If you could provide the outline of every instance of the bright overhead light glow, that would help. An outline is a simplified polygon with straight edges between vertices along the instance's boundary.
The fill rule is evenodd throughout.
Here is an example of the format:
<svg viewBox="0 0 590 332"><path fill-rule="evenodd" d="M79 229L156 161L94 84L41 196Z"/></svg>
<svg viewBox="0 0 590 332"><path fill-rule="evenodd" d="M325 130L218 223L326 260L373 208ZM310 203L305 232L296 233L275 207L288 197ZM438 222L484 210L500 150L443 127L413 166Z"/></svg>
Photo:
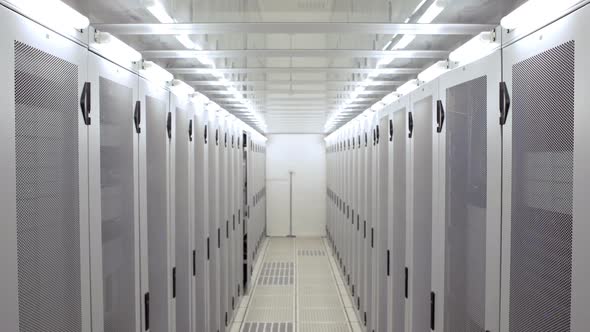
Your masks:
<svg viewBox="0 0 590 332"><path fill-rule="evenodd" d="M189 35L177 35L176 38L185 48L190 49L201 50L201 47L191 40L188 36Z"/></svg>
<svg viewBox="0 0 590 332"><path fill-rule="evenodd" d="M97 32L94 38L94 42L92 46L98 50L102 53L110 58L120 60L126 62L136 62L142 60L142 55L137 51L117 38L113 36L109 33L103 32Z"/></svg>
<svg viewBox="0 0 590 332"><path fill-rule="evenodd" d="M146 7L151 14L161 23L169 24L174 23L175 23L175 21L168 13L163 5L157 0L150 0L147 5Z"/></svg>
<svg viewBox="0 0 590 332"><path fill-rule="evenodd" d="M86 29L89 25L89 19L63 2L58 0L10 0L8 1L17 7L25 14L29 15L34 19L39 21L45 23L66 28L73 28L79 30Z"/></svg>
<svg viewBox="0 0 590 332"><path fill-rule="evenodd" d="M401 86L395 91L402 95L405 95L414 90L418 87L418 80L416 79L412 79Z"/></svg>
<svg viewBox="0 0 590 332"><path fill-rule="evenodd" d="M562 13L566 10L581 2L581 0L530 0L525 3L503 18L502 17L501 24L504 29L516 29L522 27L535 25L539 23L547 22L551 18Z"/></svg>
<svg viewBox="0 0 590 332"><path fill-rule="evenodd" d="M395 50L405 49L416 37L416 35L407 34L409 35L404 35L395 45L393 48Z"/></svg>
<svg viewBox="0 0 590 332"><path fill-rule="evenodd" d="M382 99L382 103L386 104L384 105L388 105L390 104L394 101L398 99L399 99L399 94L395 91L387 95Z"/></svg>
<svg viewBox="0 0 590 332"><path fill-rule="evenodd" d="M386 105L384 104L380 101L377 102L371 106L371 110L378 112L382 110Z"/></svg>
<svg viewBox="0 0 590 332"><path fill-rule="evenodd" d="M437 62L423 71L419 74L418 73L418 78L420 81L427 82L431 81L444 73L449 70L449 65L448 61L444 60Z"/></svg>
<svg viewBox="0 0 590 332"><path fill-rule="evenodd" d="M171 81L171 83L170 88L172 92L178 95L191 95L195 92L194 88L182 81L177 79L175 79Z"/></svg>
<svg viewBox="0 0 590 332"><path fill-rule="evenodd" d="M435 0L429 7L422 15L418 20L417 23L421 23L422 24L426 23L430 23L444 10L446 3L446 1L442 0Z"/></svg>
<svg viewBox="0 0 590 332"><path fill-rule="evenodd" d="M449 59L454 62L457 62L462 65L471 62L489 54L499 46L499 43L494 41L494 37L492 32L482 32L449 54Z"/></svg>
<svg viewBox="0 0 590 332"><path fill-rule="evenodd" d="M158 65L151 61L144 61L142 65L142 74L147 77L154 80L164 82L169 82L173 80L173 75Z"/></svg>
<svg viewBox="0 0 590 332"><path fill-rule="evenodd" d="M196 92L192 95L192 99L202 104L206 104L209 102L209 98L201 93L200 92Z"/></svg>

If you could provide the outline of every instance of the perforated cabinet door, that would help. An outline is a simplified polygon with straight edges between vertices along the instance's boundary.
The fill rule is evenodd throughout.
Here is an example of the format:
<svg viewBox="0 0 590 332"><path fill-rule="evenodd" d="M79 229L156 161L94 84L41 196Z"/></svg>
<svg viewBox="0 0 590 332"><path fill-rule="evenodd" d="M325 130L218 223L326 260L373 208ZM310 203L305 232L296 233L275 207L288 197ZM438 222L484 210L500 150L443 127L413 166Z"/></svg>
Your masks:
<svg viewBox="0 0 590 332"><path fill-rule="evenodd" d="M440 99L444 114L444 120L439 137L439 183L440 203L438 213L442 221L433 226L433 291L440 295L436 305L436 331L498 331L499 314L500 234L501 135L497 112L500 76L501 58L499 51L485 58L450 72L440 78Z"/></svg>
<svg viewBox="0 0 590 332"><path fill-rule="evenodd" d="M389 218L388 214L389 198L388 186L389 178L389 147L390 143L388 135L389 119L389 109L384 109L380 115L379 122L379 134L376 146L377 154L377 172L376 177L377 181L376 196L376 216L374 260L377 266L376 272L375 299L376 331L388 331L387 322L389 316L388 309L388 269L390 252L388 248L388 228Z"/></svg>
<svg viewBox="0 0 590 332"><path fill-rule="evenodd" d="M100 331L141 331L141 315L140 263L139 218L139 134L135 125L133 115L138 106L138 76L94 54L89 54L89 80L92 85L92 111L97 121L89 128L90 174L89 182L91 260L92 285L93 329Z"/></svg>
<svg viewBox="0 0 590 332"><path fill-rule="evenodd" d="M586 331L590 323L587 309L590 304L589 267L587 258L590 227L588 220L590 209L587 203L590 159L587 149L588 136L586 127L590 119L588 98L589 84L587 77L589 41L587 36L590 26L588 19L590 12L587 6L506 47L503 54L503 76L512 104L503 129L503 143L502 286L501 327L503 331Z"/></svg>
<svg viewBox="0 0 590 332"><path fill-rule="evenodd" d="M173 322L172 302L174 302L172 288L173 269L172 238L170 212L171 207L169 203L171 182L170 175L170 152L172 141L168 135L167 128L169 108L169 92L161 87L144 79L140 79L140 100L144 106L142 117L145 121L145 125L141 131L146 133L140 137L140 176L142 176L140 186L146 188L145 198L140 201L140 213L145 213L147 230L149 289L149 314L150 332L167 331ZM172 118L170 124L174 124Z"/></svg>
<svg viewBox="0 0 590 332"><path fill-rule="evenodd" d="M0 316L3 331L90 331L90 317L88 187L88 130L79 107L87 71L86 49L18 15L4 7L0 7L0 18L4 24L0 42L3 52L0 68L2 90L0 136L2 140L0 151L3 158L0 168L2 222L0 228L0 278L3 284L0 294Z"/></svg>
<svg viewBox="0 0 590 332"><path fill-rule="evenodd" d="M420 87L410 95L413 120L414 126L411 140L412 148L412 215L410 224L412 236L410 251L411 258L409 264L409 297L411 308L411 332L427 331L431 326L430 322L431 312L431 264L433 208L436 203L436 192L434 183L435 175L435 162L436 157L435 150L435 110L438 88L438 81L432 81Z"/></svg>

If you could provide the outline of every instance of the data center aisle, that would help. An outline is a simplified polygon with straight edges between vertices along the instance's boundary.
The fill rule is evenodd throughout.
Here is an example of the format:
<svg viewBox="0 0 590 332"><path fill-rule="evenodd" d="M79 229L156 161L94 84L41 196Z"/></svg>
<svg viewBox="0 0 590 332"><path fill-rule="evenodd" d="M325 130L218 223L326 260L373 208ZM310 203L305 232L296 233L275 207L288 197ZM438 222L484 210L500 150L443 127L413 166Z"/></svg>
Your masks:
<svg viewBox="0 0 590 332"><path fill-rule="evenodd" d="M352 303L327 243L323 238L269 238L264 242L261 256L254 269L254 287L249 296L244 297L230 332L260 332L328 332L361 331L359 323L352 307Z"/></svg>

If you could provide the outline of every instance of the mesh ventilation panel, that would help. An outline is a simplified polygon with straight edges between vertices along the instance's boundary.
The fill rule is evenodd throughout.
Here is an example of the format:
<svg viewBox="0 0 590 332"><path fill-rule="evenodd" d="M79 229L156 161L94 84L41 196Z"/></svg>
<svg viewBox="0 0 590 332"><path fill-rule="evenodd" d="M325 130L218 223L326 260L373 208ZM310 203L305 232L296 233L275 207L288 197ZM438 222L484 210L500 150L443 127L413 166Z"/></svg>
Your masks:
<svg viewBox="0 0 590 332"><path fill-rule="evenodd" d="M100 117L100 133L101 205L104 313L104 322L105 332L131 331L135 329L135 274L134 201L133 134L133 120L130 112L133 101L133 89L101 77L99 81Z"/></svg>
<svg viewBox="0 0 590 332"><path fill-rule="evenodd" d="M167 257L168 251L167 198L167 179L166 175L167 157L166 145L168 139L166 131L166 103L150 96L146 96L146 130L147 186L147 211L149 275L150 299L150 331L168 331L168 261Z"/></svg>
<svg viewBox="0 0 590 332"><path fill-rule="evenodd" d="M556 332L570 331L571 297L573 202L574 96L574 42L572 41L513 65L513 125L511 242L510 285L510 331L517 332L549 331Z"/></svg>
<svg viewBox="0 0 590 332"><path fill-rule="evenodd" d="M447 89L446 110L447 117L446 132L446 149L445 236L446 240L445 253L445 330L456 332L483 332L485 320L486 205L487 189L486 177L487 173L487 76L477 78Z"/></svg>
<svg viewBox="0 0 590 332"><path fill-rule="evenodd" d="M394 123L393 144L393 227L393 240L392 253L391 276L393 280L393 309L392 318L394 331L403 331L405 324L405 296L404 292L405 280L405 268L406 264L405 260L406 250L406 142L407 134L405 118L407 113L406 107L394 113L393 118Z"/></svg>
<svg viewBox="0 0 590 332"><path fill-rule="evenodd" d="M19 42L15 42L15 142L16 164L16 204L19 316L20 332L54 331L67 332L77 332L82 330L81 323L80 239L78 147L78 66Z"/></svg>
<svg viewBox="0 0 590 332"><path fill-rule="evenodd" d="M413 182L414 186L413 233L413 265L411 289L410 294L413 308L412 313L413 332L430 330L429 321L423 317L430 317L431 263L432 197L432 159L433 111L433 96L428 96L415 103L413 111L415 124L413 137L414 167Z"/></svg>

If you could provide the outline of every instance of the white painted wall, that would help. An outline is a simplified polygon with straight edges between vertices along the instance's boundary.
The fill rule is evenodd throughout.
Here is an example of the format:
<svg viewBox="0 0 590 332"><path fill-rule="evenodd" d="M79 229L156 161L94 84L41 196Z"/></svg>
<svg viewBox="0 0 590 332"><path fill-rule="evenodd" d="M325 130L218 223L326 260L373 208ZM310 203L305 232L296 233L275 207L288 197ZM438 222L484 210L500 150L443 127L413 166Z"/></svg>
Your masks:
<svg viewBox="0 0 590 332"><path fill-rule="evenodd" d="M267 232L269 236L286 236L289 232L289 171L293 171L293 234L297 236L324 236L326 223L326 158L324 136L316 134L278 134L268 135L266 160L267 166Z"/></svg>

